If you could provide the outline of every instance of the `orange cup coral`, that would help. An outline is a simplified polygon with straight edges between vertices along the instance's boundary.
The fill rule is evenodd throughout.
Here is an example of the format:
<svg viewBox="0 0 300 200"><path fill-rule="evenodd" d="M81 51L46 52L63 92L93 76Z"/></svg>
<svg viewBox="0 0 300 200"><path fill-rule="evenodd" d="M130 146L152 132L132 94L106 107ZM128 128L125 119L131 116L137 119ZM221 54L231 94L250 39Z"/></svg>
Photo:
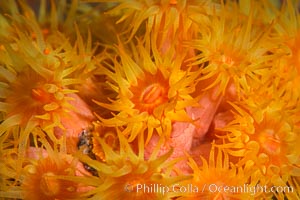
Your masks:
<svg viewBox="0 0 300 200"><path fill-rule="evenodd" d="M300 28L299 0L227 1L215 0L59 0L12 0L0 2L0 199L114 199L118 200L131 199L300 199L300 130L300 64L299 60Z"/></svg>

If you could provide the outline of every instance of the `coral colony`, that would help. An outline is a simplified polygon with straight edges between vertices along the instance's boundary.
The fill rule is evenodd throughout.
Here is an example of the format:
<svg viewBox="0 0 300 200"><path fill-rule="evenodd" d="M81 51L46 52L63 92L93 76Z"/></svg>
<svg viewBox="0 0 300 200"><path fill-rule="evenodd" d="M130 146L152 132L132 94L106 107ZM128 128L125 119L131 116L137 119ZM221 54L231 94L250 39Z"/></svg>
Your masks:
<svg viewBox="0 0 300 200"><path fill-rule="evenodd" d="M0 7L0 182L0 199L53 200L87 199L96 200L133 200L252 199L284 199L295 200L300 198L300 28L299 1L295 0L225 0L56 0L0 0Z"/></svg>

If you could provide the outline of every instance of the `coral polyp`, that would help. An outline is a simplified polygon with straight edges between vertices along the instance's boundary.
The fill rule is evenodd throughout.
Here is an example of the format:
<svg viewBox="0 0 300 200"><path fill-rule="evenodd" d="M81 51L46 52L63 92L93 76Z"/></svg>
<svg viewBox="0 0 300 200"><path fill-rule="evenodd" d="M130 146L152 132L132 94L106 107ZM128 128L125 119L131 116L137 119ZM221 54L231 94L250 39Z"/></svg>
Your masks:
<svg viewBox="0 0 300 200"><path fill-rule="evenodd" d="M125 126L126 132L130 135L129 140L132 141L139 134L147 129L148 137L147 142L151 137L154 129L159 135L169 137L171 133L171 125L173 121L193 121L186 115L185 107L197 105L197 101L193 99L191 95L195 91L195 87L199 75L199 71L193 71L189 70L185 71L181 69L184 62L184 57L179 55L175 58L163 57L156 53L156 49L148 49L152 41L150 38L143 44L139 41L133 46L132 53L128 53L129 50L122 44L118 45L115 50L118 54L116 58L112 56L108 56L108 58L112 57L113 60L108 60L102 67L108 68L104 72L108 78L108 83L112 90L119 93L116 99L111 99L111 103L96 102L101 106L113 111L113 118L105 119L100 115L99 118L105 126ZM102 55L104 56L110 52L106 52ZM111 72L111 67L115 68ZM114 63L112 67L110 63Z"/></svg>
<svg viewBox="0 0 300 200"><path fill-rule="evenodd" d="M287 112L294 113L287 108L283 109L278 102L269 101L270 103L266 105L260 110L261 114L254 113L257 111L248 108L248 112L235 106L240 114L236 116L235 122L222 129L225 131L229 131L228 140L225 145L219 145L230 154L239 158L237 165L242 166L248 164L252 166L254 180L258 179L261 183L283 187L287 186L294 187L297 186L289 184L287 177L294 176L298 176L297 167L299 165L298 150L294 148L295 145L299 139L299 137L293 123L291 123L289 116L284 113ZM232 128L236 126L244 127L237 131Z"/></svg>
<svg viewBox="0 0 300 200"><path fill-rule="evenodd" d="M260 1L234 0L36 0L10 0L0 2L0 199L30 200L109 199L177 200L190 199L285 199L292 200L300 198L300 75L300 29L299 0L266 0Z"/></svg>
<svg viewBox="0 0 300 200"><path fill-rule="evenodd" d="M59 112L56 114L54 113L61 109L63 105L68 105L65 97L64 90L61 86L61 84L57 84L53 81L48 81L44 78L32 70L30 69L22 72L16 77L14 82L10 83L10 88L6 88L12 92L7 92L8 94L5 102L7 106L3 108L3 112L5 108L7 115L7 121L11 118L18 118L20 119L17 123L22 126L25 127L27 123L31 120L33 123L40 124L43 126L47 125L46 121L48 120L53 122L59 117L55 115L59 114ZM4 121L3 125L6 123ZM65 106L66 108L69 106Z"/></svg>
<svg viewBox="0 0 300 200"><path fill-rule="evenodd" d="M123 134L116 130L117 139L119 142L119 148L116 150L101 138L96 137L99 145L97 153L99 153L99 147L103 153L104 159L99 159L93 160L89 157L82 155L78 155L81 160L91 165L98 173L98 180L92 177L90 181L90 186L97 187L89 192L94 195L92 199L112 199L110 198L119 199L163 199L165 195L158 191L158 193L153 192L152 188L163 185L171 185L187 178L183 176L172 177L168 168L174 164L174 162L168 162L167 159L173 153L170 151L166 154L160 157L156 157L157 152L153 152L152 158L148 159L148 160L144 158L144 140L142 136L138 138L138 145L137 152L134 151Z"/></svg>
<svg viewBox="0 0 300 200"><path fill-rule="evenodd" d="M202 157L202 166L198 166L198 164L190 157L188 163L193 171L192 173L193 177L192 181L189 181L202 190L201 193L181 194L182 195L179 199L232 199L239 199L248 198L252 196L257 196L254 192L249 190L245 191L245 185L248 187L254 186L258 183L253 182L249 182L249 178L251 171L250 169L238 167L233 164L234 163L229 163L229 159L228 154L223 152L219 149L216 151L214 146L213 146L210 153L208 161ZM224 186L228 188L226 192L224 189Z"/></svg>
<svg viewBox="0 0 300 200"><path fill-rule="evenodd" d="M57 156L58 159L54 160L54 158L48 157L40 159L35 165L28 165L27 167L28 171L24 178L24 182L22 186L25 193L25 199L73 199L76 197L78 198L79 194L76 191L78 187L78 183L59 178L59 176L75 176L75 166L70 165L67 161L63 156Z"/></svg>
<svg viewBox="0 0 300 200"><path fill-rule="evenodd" d="M150 114L153 114L155 108L166 103L168 101L168 97L169 85L168 80L165 79L160 71L156 72L158 73L151 75L153 74L147 73L143 79L138 79L138 84L135 86L131 86L130 90L134 95L131 99L131 100L134 104L136 109L140 110L142 112L146 112ZM141 92L141 88L145 88L142 90Z"/></svg>

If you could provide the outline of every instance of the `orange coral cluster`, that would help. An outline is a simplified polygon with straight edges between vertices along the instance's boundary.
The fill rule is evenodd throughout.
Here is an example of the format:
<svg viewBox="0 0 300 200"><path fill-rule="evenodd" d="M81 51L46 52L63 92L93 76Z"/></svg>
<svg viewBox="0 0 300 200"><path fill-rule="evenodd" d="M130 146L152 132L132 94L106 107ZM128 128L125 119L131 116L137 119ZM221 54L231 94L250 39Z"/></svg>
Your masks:
<svg viewBox="0 0 300 200"><path fill-rule="evenodd" d="M0 2L0 199L52 200L79 199L300 199L300 149L297 145L300 141L300 41L300 2L296 0L279 1L265 0L261 1L183 0L68 0L44 0L38 1L13 0Z"/></svg>

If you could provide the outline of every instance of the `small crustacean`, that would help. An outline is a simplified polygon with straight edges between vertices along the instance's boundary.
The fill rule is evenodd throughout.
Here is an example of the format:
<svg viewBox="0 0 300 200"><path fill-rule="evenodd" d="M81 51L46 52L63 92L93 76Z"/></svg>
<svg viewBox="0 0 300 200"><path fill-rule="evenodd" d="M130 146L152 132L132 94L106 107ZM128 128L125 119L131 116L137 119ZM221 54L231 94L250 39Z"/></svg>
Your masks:
<svg viewBox="0 0 300 200"><path fill-rule="evenodd" d="M93 137L90 129L85 129L80 133L78 142L77 144L77 148L84 154L89 156L90 158L95 159L96 159L95 155L92 151L93 147L92 138ZM97 171L86 163L83 163L84 168L92 174L92 175L97 176L99 176L98 175Z"/></svg>

